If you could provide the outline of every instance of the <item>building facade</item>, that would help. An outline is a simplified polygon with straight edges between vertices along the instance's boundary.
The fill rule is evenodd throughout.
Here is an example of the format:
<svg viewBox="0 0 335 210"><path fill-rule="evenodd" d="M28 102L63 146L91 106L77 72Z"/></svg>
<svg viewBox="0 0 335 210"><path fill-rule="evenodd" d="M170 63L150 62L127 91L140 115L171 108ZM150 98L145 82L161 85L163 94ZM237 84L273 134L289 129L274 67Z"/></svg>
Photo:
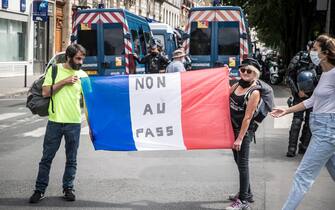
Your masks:
<svg viewBox="0 0 335 210"><path fill-rule="evenodd" d="M30 0L23 1L21 0L0 0L0 69L0 77L6 77L11 76L24 75L25 69L26 65L28 74L32 74L33 66L33 25L30 19Z"/></svg>

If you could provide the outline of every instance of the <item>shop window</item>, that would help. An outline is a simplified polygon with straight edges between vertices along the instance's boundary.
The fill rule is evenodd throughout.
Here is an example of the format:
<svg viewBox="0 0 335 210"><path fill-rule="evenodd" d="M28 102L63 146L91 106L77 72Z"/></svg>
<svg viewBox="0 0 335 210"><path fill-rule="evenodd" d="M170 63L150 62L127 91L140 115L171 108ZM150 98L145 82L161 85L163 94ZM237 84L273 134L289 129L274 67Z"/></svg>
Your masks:
<svg viewBox="0 0 335 210"><path fill-rule="evenodd" d="M0 19L0 62L13 61L22 61L26 60L26 36L27 38L26 30L27 24L24 22L17 21L4 19Z"/></svg>

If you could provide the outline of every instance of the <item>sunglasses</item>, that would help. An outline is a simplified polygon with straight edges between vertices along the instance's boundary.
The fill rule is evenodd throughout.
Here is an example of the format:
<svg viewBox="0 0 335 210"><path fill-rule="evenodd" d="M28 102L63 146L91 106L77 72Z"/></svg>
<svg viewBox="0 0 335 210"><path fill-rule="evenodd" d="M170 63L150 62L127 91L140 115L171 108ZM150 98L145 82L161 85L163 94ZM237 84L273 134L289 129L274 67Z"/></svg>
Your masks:
<svg viewBox="0 0 335 210"><path fill-rule="evenodd" d="M253 71L249 69L243 68L242 68L239 70L243 73L251 74Z"/></svg>

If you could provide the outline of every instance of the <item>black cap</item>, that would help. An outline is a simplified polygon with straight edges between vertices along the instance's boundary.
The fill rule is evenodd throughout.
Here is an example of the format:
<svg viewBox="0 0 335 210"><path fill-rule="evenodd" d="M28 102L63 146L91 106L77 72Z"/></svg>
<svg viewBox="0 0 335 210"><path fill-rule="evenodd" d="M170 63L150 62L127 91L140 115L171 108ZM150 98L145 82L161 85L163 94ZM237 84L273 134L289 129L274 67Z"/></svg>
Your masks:
<svg viewBox="0 0 335 210"><path fill-rule="evenodd" d="M243 66L250 65L254 66L254 67L260 71L261 69L259 62L255 59L253 58L247 58L245 59L244 59L239 67L239 68Z"/></svg>

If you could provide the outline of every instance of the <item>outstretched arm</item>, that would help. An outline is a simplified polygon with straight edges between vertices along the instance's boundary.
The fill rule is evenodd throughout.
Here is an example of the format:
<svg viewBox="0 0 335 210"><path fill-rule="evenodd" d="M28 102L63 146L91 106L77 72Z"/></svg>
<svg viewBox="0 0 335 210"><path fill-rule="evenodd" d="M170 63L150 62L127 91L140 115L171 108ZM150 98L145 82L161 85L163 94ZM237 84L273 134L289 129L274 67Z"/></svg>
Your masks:
<svg viewBox="0 0 335 210"><path fill-rule="evenodd" d="M275 107L271 113L272 116L276 118L281 117L288 114L301 111L306 109L306 107L305 107L303 102L300 103L287 109L276 108Z"/></svg>

